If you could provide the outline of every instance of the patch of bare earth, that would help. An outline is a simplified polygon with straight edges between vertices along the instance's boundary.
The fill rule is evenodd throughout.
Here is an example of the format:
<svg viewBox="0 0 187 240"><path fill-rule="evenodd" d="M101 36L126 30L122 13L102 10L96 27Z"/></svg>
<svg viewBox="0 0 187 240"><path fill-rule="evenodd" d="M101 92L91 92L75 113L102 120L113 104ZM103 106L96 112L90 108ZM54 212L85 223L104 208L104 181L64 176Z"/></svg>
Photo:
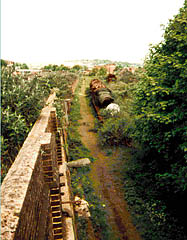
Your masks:
<svg viewBox="0 0 187 240"><path fill-rule="evenodd" d="M118 154L117 149L111 156L107 156L98 145L98 140L96 134L92 130L94 127L94 118L88 105L86 101L85 95L85 91L89 84L85 79L82 84L80 96L80 101L81 109L80 107L81 115L82 119L79 121L80 125L79 130L83 144L89 149L92 155L97 160L91 165L90 179L92 180L94 188L96 193L102 200L106 206L106 210L108 215L108 222L112 229L115 239L126 240L141 240L140 236L136 230L132 223L130 214L127 209L127 204L124 199L123 192L122 194L121 189L120 183L115 181L113 174L109 169L109 164L114 163Z"/></svg>

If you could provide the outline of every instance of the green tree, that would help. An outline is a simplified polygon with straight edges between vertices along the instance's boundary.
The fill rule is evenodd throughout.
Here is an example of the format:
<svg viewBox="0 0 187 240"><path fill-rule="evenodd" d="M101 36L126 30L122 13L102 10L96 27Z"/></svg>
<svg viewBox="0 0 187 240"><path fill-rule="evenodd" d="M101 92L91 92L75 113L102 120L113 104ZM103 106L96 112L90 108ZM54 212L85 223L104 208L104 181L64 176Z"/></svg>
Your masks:
<svg viewBox="0 0 187 240"><path fill-rule="evenodd" d="M89 70L88 69L88 68L85 64L83 67L84 72L85 71Z"/></svg>
<svg viewBox="0 0 187 240"><path fill-rule="evenodd" d="M100 76L105 76L107 73L107 71L105 67L101 67L98 71L97 75Z"/></svg>
<svg viewBox="0 0 187 240"><path fill-rule="evenodd" d="M78 65L74 65L72 68L73 73L74 72L79 71L82 69L82 66Z"/></svg>
<svg viewBox="0 0 187 240"><path fill-rule="evenodd" d="M144 154L140 161L148 167L145 171L150 172L149 177L153 179L154 185L160 195L169 205L175 207L172 209L177 209L180 204L186 199L187 177L187 165L186 167L187 156L187 77L187 1L185 0L184 6L180 9L179 14L174 17L169 23L165 30L164 37L164 41L155 46L150 49L150 53L144 65L146 71L142 74L141 79L137 85L135 93L134 102L135 126L134 136L137 141L142 144L144 150Z"/></svg>
<svg viewBox="0 0 187 240"><path fill-rule="evenodd" d="M114 70L115 74L116 73L120 72L123 68L124 67L120 64L119 66L118 64Z"/></svg>
<svg viewBox="0 0 187 240"><path fill-rule="evenodd" d="M69 71L71 69L69 67L65 66L62 64L59 66L59 70L64 71Z"/></svg>
<svg viewBox="0 0 187 240"><path fill-rule="evenodd" d="M6 61L2 59L1 60L1 67L4 66L6 67L7 65Z"/></svg>
<svg viewBox="0 0 187 240"><path fill-rule="evenodd" d="M98 72L98 68L94 67L89 74L91 76L96 76Z"/></svg>
<svg viewBox="0 0 187 240"><path fill-rule="evenodd" d="M28 64L22 63L24 64L20 64L20 69L28 69L30 68L26 65Z"/></svg>
<svg viewBox="0 0 187 240"><path fill-rule="evenodd" d="M50 64L46 66L44 66L44 69L54 71L60 70L59 69L58 70L59 66L54 64L55 65Z"/></svg>

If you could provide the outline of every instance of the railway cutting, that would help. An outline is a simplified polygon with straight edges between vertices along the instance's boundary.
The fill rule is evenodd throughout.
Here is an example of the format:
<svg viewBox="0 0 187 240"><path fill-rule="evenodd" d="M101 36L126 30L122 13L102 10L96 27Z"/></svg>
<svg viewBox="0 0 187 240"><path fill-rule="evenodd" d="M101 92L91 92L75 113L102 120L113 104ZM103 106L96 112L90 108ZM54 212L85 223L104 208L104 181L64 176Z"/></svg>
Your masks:
<svg viewBox="0 0 187 240"><path fill-rule="evenodd" d="M85 95L85 91L89 86L89 81L85 78L82 85L80 96L79 94L81 107L80 109L82 118L79 123L80 123L79 131L83 143L90 151L92 155L96 160L92 165L90 175L95 191L100 198L104 201L108 215L108 221L113 231L114 235L116 239L127 240L140 240L141 238L139 234L133 225L131 219L131 217L127 209L127 203L125 202L123 194L120 189L121 189L120 183L116 183L114 177L111 173L109 169L109 164L114 163L118 153L117 148L112 156L108 157L102 150L99 146L97 137L95 133L90 129L94 129L94 118L88 105L86 101Z"/></svg>

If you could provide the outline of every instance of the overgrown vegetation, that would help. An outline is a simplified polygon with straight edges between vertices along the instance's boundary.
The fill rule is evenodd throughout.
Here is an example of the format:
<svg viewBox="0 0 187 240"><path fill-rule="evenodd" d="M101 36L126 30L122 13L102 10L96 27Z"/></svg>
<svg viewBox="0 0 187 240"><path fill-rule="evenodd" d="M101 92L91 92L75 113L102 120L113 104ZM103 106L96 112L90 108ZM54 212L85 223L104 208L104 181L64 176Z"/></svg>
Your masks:
<svg viewBox="0 0 187 240"><path fill-rule="evenodd" d="M1 103L2 111L1 109L2 123L1 148L2 160L1 162L2 166L2 181L19 150L24 140L38 116L42 107L43 107L45 99L49 94L50 90L50 87L46 79L41 79L40 82L36 76L28 80L19 75L14 75L15 66L8 67L6 66L2 66L1 73Z"/></svg>
<svg viewBox="0 0 187 240"><path fill-rule="evenodd" d="M66 73L59 72L53 73L49 73L42 75L23 75L19 75L15 74L15 68L17 64L11 66L7 66L6 62L2 60L1 65L1 109L2 123L1 146L1 158L2 156L1 165L1 180L3 180L15 158L30 130L37 119L44 104L52 89L56 89L58 98L57 102L61 103L64 98L70 96L71 90L71 86L72 82L76 80L76 75L72 73Z"/></svg>
<svg viewBox="0 0 187 240"><path fill-rule="evenodd" d="M143 69L135 75L136 79L132 81L118 75L118 81L109 85L115 96L116 101L120 106L122 112L111 119L107 114L103 125L99 127L98 131L102 138L101 144L106 145L119 145L119 143L123 143L123 139L130 137L133 147L131 151L132 157L129 162L125 155L120 157L124 160L123 180L126 197L133 212L134 210L134 218L136 223L141 222L138 229L145 229L141 232L144 239L187 239L185 230L186 224L186 218L184 210L187 198L186 194L187 180L187 169L186 165L187 157L187 133L186 121L187 119L187 86L186 82L187 56L186 50L187 46L187 1L185 1L184 6L165 29L164 41L155 46L151 47L150 53L145 62Z"/></svg>
<svg viewBox="0 0 187 240"><path fill-rule="evenodd" d="M106 213L102 203L98 198L94 192L92 184L88 176L89 175L90 167L81 167L83 168L71 169L71 176L72 182L73 194L78 196L86 200L89 204L89 208L91 215L91 221L94 229L95 235L100 239L106 240L110 239L110 231L108 226L106 222ZM87 157L92 161L94 161L93 157L91 156L89 152L82 143L78 131L78 125L79 127L78 121L80 118L80 110L79 97L75 96L72 103L71 108L70 117L69 115L70 125L68 128L68 139L69 157L69 161ZM81 218L77 218L79 232L78 230L78 238L82 240L89 238L86 231L87 227L87 220Z"/></svg>
<svg viewBox="0 0 187 240"><path fill-rule="evenodd" d="M183 224L183 220L185 216L182 209L185 205L186 200L187 176L187 168L186 164L187 156L187 124L187 92L186 75L187 63L186 59L187 35L187 4L186 0L184 6L180 11L178 15L171 21L165 30L164 41L150 49L150 53L145 63L145 68L146 72L142 75L140 80L136 87L135 92L134 106L132 112L135 117L135 129L133 133L134 138L140 143L143 154L143 158L140 157L141 167L143 171L137 170L147 175L152 183L152 188L154 188L157 194L156 198L161 200L177 219ZM142 175L137 180L141 182Z"/></svg>
<svg viewBox="0 0 187 240"><path fill-rule="evenodd" d="M48 65L43 67L43 70L52 71L54 72L59 71L68 72L77 73L81 71L82 70L86 70L87 68L86 66L82 66L77 64L75 65L71 68L64 65L63 64L59 65L54 64L50 64Z"/></svg>
<svg viewBox="0 0 187 240"><path fill-rule="evenodd" d="M136 226L145 240L168 240L177 239L182 240L187 239L185 229L186 225L185 206L187 198L186 194L187 180L187 138L187 129L186 125L187 115L187 86L186 82L187 70L187 1L185 0L184 6L165 29L164 41L152 47L143 67L134 74L127 71L121 72L121 64L117 67L116 72L118 80L107 85L112 90L116 103L120 105L120 113L112 116L104 110L100 111L104 119L104 124L96 123L100 141L103 146L120 146L121 150L118 160L120 165L119 171L124 185L125 195ZM56 105L59 118L64 114L61 110L61 105L65 98L71 97L71 83L77 78L73 73L69 73L70 69L64 66L50 65L43 69L54 71L42 77L35 77L28 79L13 74L15 66L9 68L3 60L1 64L2 86L2 135L1 139L2 157L2 180L12 163L29 131L36 120L44 103L52 88L58 88ZM100 239L109 239L110 232L105 221L105 212L101 203L94 193L88 177L89 167L72 170L72 182L74 194L86 199L90 205L91 217L95 231L101 234ZM80 113L78 99L76 96L71 107L70 122L68 133L69 161L84 157L87 157L94 161L87 150L82 144L77 130ZM79 219L80 239L87 239L85 231L86 220ZM104 70L93 69L90 75L99 77L104 80L106 76ZM82 70L79 65L75 65L71 72ZM125 148L126 143L130 143L131 148ZM55 71L63 71L58 73Z"/></svg>

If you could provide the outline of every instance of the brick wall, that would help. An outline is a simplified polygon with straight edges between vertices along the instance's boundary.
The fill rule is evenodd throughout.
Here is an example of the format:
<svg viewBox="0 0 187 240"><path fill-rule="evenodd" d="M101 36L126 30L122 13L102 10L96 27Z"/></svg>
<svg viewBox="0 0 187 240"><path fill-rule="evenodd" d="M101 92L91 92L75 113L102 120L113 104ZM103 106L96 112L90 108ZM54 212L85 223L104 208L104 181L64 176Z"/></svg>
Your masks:
<svg viewBox="0 0 187 240"><path fill-rule="evenodd" d="M59 215L62 219L63 226L63 240L75 240L74 216L73 207L72 203L62 204L63 202L72 200L71 196L70 187L68 181L69 175L69 171L66 167L66 159L63 138L61 134L60 140L61 155L62 159L61 163L57 162L59 155L57 143L56 109L52 107L52 103L56 95L52 93L47 102L47 107L44 108L24 143L2 184L1 191L1 240L47 240L62 239L57 236L60 233L54 229L54 222L55 218L52 212L50 191L55 188L59 189L61 209ZM70 215L65 217L66 213Z"/></svg>
<svg viewBox="0 0 187 240"><path fill-rule="evenodd" d="M47 130L49 129L50 117L51 112L56 110L49 105L43 109L39 118L36 122L24 143L2 184L1 189L1 240L10 240L14 239L19 240L27 240L48 239L52 239L50 228L49 209L49 185L45 183L44 178L41 158L43 151L43 146L49 145L53 146L55 138Z"/></svg>
<svg viewBox="0 0 187 240"><path fill-rule="evenodd" d="M49 189L48 185L44 182L42 165L41 158L41 150L40 153L36 161L36 164L34 169L32 175L27 191L26 197L23 204L19 218L19 220L17 228L15 234L14 239L44 239L45 235L47 231L47 217L49 214Z"/></svg>

